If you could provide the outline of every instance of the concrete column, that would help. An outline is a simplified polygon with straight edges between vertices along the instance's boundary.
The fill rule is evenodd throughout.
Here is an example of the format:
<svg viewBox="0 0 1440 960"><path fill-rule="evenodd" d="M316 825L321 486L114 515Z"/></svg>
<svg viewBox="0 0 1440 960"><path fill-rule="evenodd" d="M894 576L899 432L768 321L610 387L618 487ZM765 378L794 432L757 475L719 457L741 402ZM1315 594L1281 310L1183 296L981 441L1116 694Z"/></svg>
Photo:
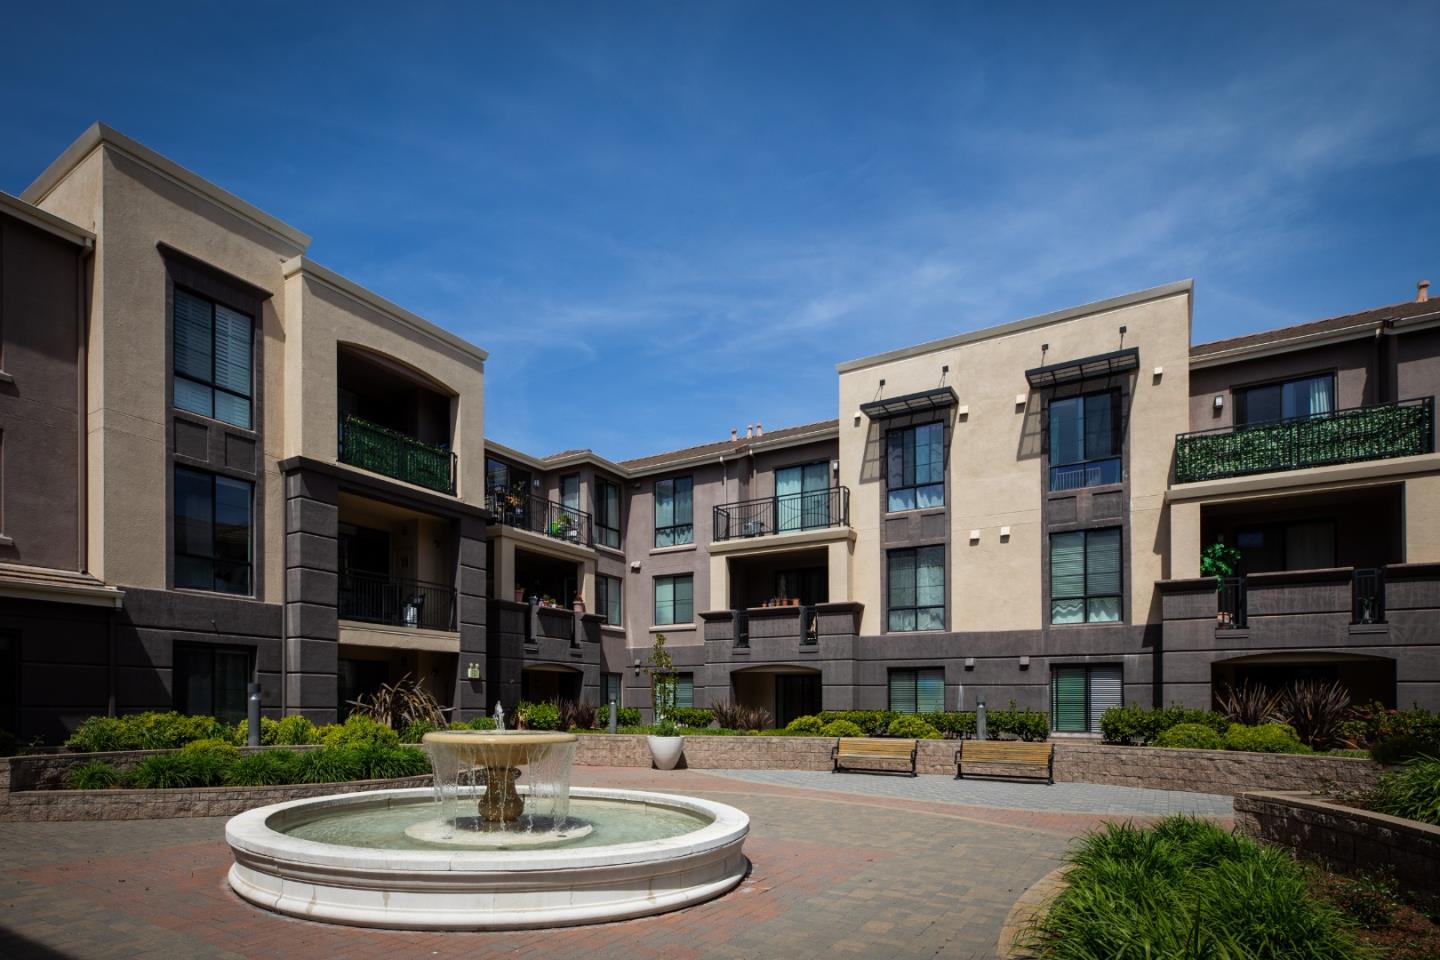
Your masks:
<svg viewBox="0 0 1440 960"><path fill-rule="evenodd" d="M513 600L515 584L515 547L512 539L498 535L494 540L494 561L495 565L494 584L497 599Z"/></svg>
<svg viewBox="0 0 1440 960"><path fill-rule="evenodd" d="M338 523L338 489L334 478L297 469L285 477L286 516L285 561L286 589L284 611L285 643L285 700L289 713L302 713L316 723L336 722L338 701L338 566L337 545Z"/></svg>
<svg viewBox="0 0 1440 960"><path fill-rule="evenodd" d="M730 593L729 560L728 556L711 554L709 558L709 591L708 606L702 608L708 610L725 610L731 607Z"/></svg>
<svg viewBox="0 0 1440 960"><path fill-rule="evenodd" d="M1199 502L1187 502L1170 504L1170 550L1167 579L1187 579L1200 577L1200 556L1203 546L1201 542L1201 506Z"/></svg>
<svg viewBox="0 0 1440 960"><path fill-rule="evenodd" d="M829 543L827 550L828 584L828 596L830 602L845 602L850 600L851 582L851 560L854 544L847 539Z"/></svg>
<svg viewBox="0 0 1440 960"><path fill-rule="evenodd" d="M487 662L486 523L478 518L464 517L457 523L458 545L455 578L459 648L454 706L456 720L469 720L484 713L487 707L486 666ZM470 664L477 664L483 679L469 679Z"/></svg>
<svg viewBox="0 0 1440 960"><path fill-rule="evenodd" d="M1404 558L1406 562L1412 563L1440 561L1440 475L1431 474L1425 476L1410 478L1405 481L1404 498L1405 549Z"/></svg>

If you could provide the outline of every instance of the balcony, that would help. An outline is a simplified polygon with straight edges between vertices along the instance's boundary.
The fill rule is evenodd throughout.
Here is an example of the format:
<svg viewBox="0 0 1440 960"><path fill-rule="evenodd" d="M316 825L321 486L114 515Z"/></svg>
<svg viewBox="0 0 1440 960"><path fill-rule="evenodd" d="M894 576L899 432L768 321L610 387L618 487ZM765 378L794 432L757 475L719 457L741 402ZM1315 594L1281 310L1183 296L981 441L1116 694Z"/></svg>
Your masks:
<svg viewBox="0 0 1440 960"><path fill-rule="evenodd" d="M593 545L592 517L589 513L541 498L496 488L486 494L486 505L502 524L581 546L589 547Z"/></svg>
<svg viewBox="0 0 1440 960"><path fill-rule="evenodd" d="M1426 454L1434 450L1433 397L1343 410L1303 418L1270 422L1238 428L1225 428L1177 435L1175 482L1180 484L1274 472Z"/></svg>
<svg viewBox="0 0 1440 960"><path fill-rule="evenodd" d="M450 631L455 629L454 620L455 592L450 586L414 580L397 579L361 572L348 571L340 575L338 587L338 615L340 619L422 629Z"/></svg>
<svg viewBox="0 0 1440 960"><path fill-rule="evenodd" d="M342 421L338 458L341 463L450 495L454 495L457 459L454 453L352 415Z"/></svg>
<svg viewBox="0 0 1440 960"><path fill-rule="evenodd" d="M849 487L840 486L812 492L769 497L716 505L713 515L713 540L717 542L781 533L849 526Z"/></svg>
<svg viewBox="0 0 1440 960"><path fill-rule="evenodd" d="M1350 623L1356 625L1373 625L1386 623L1385 597L1385 570L1381 568L1357 568L1349 571L1349 595ZM1250 600L1246 577L1223 578L1217 586L1217 629L1243 629L1248 628ZM1270 591L1286 588L1269 586Z"/></svg>

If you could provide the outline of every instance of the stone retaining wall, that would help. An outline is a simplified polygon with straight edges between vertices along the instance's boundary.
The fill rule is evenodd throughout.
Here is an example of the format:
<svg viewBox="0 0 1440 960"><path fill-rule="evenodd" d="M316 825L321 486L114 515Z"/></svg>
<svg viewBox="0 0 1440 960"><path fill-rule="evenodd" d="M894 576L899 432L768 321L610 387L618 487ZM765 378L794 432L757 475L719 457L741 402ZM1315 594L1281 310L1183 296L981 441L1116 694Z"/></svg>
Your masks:
<svg viewBox="0 0 1440 960"><path fill-rule="evenodd" d="M1331 868L1343 871L1390 872L1400 884L1432 897L1440 897L1440 827L1335 804L1304 793L1275 791L1246 792L1235 798L1235 824L1244 833L1259 840L1284 845L1326 862Z"/></svg>
<svg viewBox="0 0 1440 960"><path fill-rule="evenodd" d="M1197 792L1233 796L1246 790L1357 790L1372 787L1383 768L1368 759L1116 746L1063 740L1055 742L1055 778L1057 782L1082 782ZM685 741L683 765L695 769L758 768L830 771L833 738L805 737L738 737L690 736ZM612 766L651 766L650 754L643 735L584 735L575 756L576 764ZM920 741L917 757L918 773L954 775L954 757L960 740ZM993 766L995 773L1034 776L1034 769Z"/></svg>

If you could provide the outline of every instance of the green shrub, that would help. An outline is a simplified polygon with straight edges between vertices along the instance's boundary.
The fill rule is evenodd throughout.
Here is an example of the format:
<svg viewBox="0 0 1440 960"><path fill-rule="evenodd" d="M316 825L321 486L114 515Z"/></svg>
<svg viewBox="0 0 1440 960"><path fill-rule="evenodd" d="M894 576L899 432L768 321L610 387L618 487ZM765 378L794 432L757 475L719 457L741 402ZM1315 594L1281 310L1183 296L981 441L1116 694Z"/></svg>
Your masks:
<svg viewBox="0 0 1440 960"><path fill-rule="evenodd" d="M1222 736L1229 724L1222 716L1211 711L1191 709L1175 705L1150 710L1134 704L1109 709L1102 714L1100 727L1103 739L1108 743L1135 745L1153 743L1164 731L1182 723L1206 725Z"/></svg>
<svg viewBox="0 0 1440 960"><path fill-rule="evenodd" d="M1409 734L1399 734L1374 742L1369 749L1369 756L1376 762L1387 764L1402 764L1424 755L1440 753L1435 744L1421 737Z"/></svg>
<svg viewBox="0 0 1440 960"><path fill-rule="evenodd" d="M630 727L639 726L642 720L641 712L638 708L626 707L619 707L617 713L617 727ZM609 713L609 704L597 707L597 728L608 729Z"/></svg>
<svg viewBox="0 0 1440 960"><path fill-rule="evenodd" d="M127 785L141 789L166 789L195 787L201 785L198 778L209 774L209 768L197 770L195 755L187 755L179 751L153 755L144 759L131 770L126 778Z"/></svg>
<svg viewBox="0 0 1440 960"><path fill-rule="evenodd" d="M1426 756L1411 760L1402 771L1383 775L1376 788L1368 798L1368 805L1378 812L1407 819L1440 826L1440 759Z"/></svg>
<svg viewBox="0 0 1440 960"><path fill-rule="evenodd" d="M309 784L345 782L364 778L366 771L362 748L373 745L373 743L354 746L327 746L317 750L301 754L295 768L295 782Z"/></svg>
<svg viewBox="0 0 1440 960"><path fill-rule="evenodd" d="M479 716L468 722L468 729L483 731L492 731L496 729L496 723L493 717L485 716ZM467 726L464 723L459 726Z"/></svg>
<svg viewBox="0 0 1440 960"><path fill-rule="evenodd" d="M865 735L882 736L899 714L887 710L877 711L851 710L847 711L822 711L819 717L825 724L837 720L844 720L852 723L861 728Z"/></svg>
<svg viewBox="0 0 1440 960"><path fill-rule="evenodd" d="M1010 735L1026 741L1042 741L1048 738L1050 731L1049 719L1047 713L1026 709L1017 709L1014 700L1011 699L1009 709L992 711L987 713L987 738L996 739L1004 735Z"/></svg>
<svg viewBox="0 0 1440 960"><path fill-rule="evenodd" d="M785 730L792 733L801 734L819 734L824 725L817 716L809 715L795 718L786 726Z"/></svg>
<svg viewBox="0 0 1440 960"><path fill-rule="evenodd" d="M309 745L322 743L319 728L305 716L296 714L284 717L278 721L273 742L278 745Z"/></svg>
<svg viewBox="0 0 1440 960"><path fill-rule="evenodd" d="M533 703L526 701L520 701L517 705L516 716L525 722L526 729L541 731L559 730L561 717L558 705L554 703Z"/></svg>
<svg viewBox="0 0 1440 960"><path fill-rule="evenodd" d="M701 728L708 727L714 718L712 710L705 708L672 707L669 712L670 718L679 726Z"/></svg>
<svg viewBox="0 0 1440 960"><path fill-rule="evenodd" d="M276 720L262 716L260 722L260 746L274 745L278 724ZM249 746L248 733L249 735L248 719L238 722L233 729L230 739L235 746Z"/></svg>
<svg viewBox="0 0 1440 960"><path fill-rule="evenodd" d="M180 755L186 759L190 766L193 786L214 786L223 783L226 771L240 756L238 748L226 740L214 739L191 741L180 750Z"/></svg>
<svg viewBox="0 0 1440 960"><path fill-rule="evenodd" d="M1233 724L1229 726L1224 736L1224 747L1228 750L1270 753L1309 753L1310 749L1301 743L1293 727L1280 723L1269 723L1256 726Z"/></svg>
<svg viewBox="0 0 1440 960"><path fill-rule="evenodd" d="M395 779L422 775L431 771L427 755L422 750L407 746L394 747L372 744L356 748L357 759L361 767L361 778L374 780Z"/></svg>
<svg viewBox="0 0 1440 960"><path fill-rule="evenodd" d="M1311 894L1304 873L1283 849L1263 847L1206 821L1174 816L1149 829L1115 823L1085 837L1071 856L1065 887L1043 915L1032 921L1023 936L1034 955L1052 960L1093 960L1097 958L1247 960L1356 960L1369 955L1354 939L1343 916Z"/></svg>
<svg viewBox="0 0 1440 960"><path fill-rule="evenodd" d="M1181 723L1161 732L1154 742L1155 747L1219 750L1224 748L1224 739L1211 727L1203 724L1191 723Z"/></svg>
<svg viewBox="0 0 1440 960"><path fill-rule="evenodd" d="M128 750L175 749L195 740L210 739L230 739L233 735L233 729L212 717L184 715L172 712L147 712L119 717L89 717L81 724L66 742L66 747L85 752Z"/></svg>
<svg viewBox="0 0 1440 960"><path fill-rule="evenodd" d="M66 776L64 782L67 789L82 790L97 790L114 788L121 783L122 778L119 770L110 764L102 761L90 761L70 771Z"/></svg>
<svg viewBox="0 0 1440 960"><path fill-rule="evenodd" d="M376 743L384 745L395 746L399 745L399 736L393 729L377 722L362 714L351 714L343 724L327 725L322 743L328 747L356 747Z"/></svg>
<svg viewBox="0 0 1440 960"><path fill-rule="evenodd" d="M913 739L940 739L941 735L937 730L918 715L902 715L895 718L886 729L885 736L890 737Z"/></svg>
<svg viewBox="0 0 1440 960"><path fill-rule="evenodd" d="M105 752L135 749L131 744L129 727L121 718L98 716L92 716L83 721L65 742L65 747L84 752Z"/></svg>
<svg viewBox="0 0 1440 960"><path fill-rule="evenodd" d="M864 731L856 724L848 720L836 719L824 724L818 732L825 737L860 737L865 735Z"/></svg>
<svg viewBox="0 0 1440 960"><path fill-rule="evenodd" d="M422 742L424 734L440 730L439 726L428 721L416 720L407 725L399 734L399 741L404 744L416 744Z"/></svg>
<svg viewBox="0 0 1440 960"><path fill-rule="evenodd" d="M234 786L269 786L295 783L300 754L285 750L267 750L243 756L232 763L225 772L224 783Z"/></svg>
<svg viewBox="0 0 1440 960"><path fill-rule="evenodd" d="M922 718L946 737L955 738L973 737L976 730L976 714L972 711L953 711L920 714Z"/></svg>

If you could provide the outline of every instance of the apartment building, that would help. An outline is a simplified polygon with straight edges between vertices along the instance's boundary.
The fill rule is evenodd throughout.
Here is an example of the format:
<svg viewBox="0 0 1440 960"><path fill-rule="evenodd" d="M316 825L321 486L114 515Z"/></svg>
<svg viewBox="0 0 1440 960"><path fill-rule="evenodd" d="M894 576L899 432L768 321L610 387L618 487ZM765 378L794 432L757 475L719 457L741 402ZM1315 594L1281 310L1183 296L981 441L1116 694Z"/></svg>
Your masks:
<svg viewBox="0 0 1440 960"><path fill-rule="evenodd" d="M1215 343L1191 345L1192 284L1184 281L838 365L835 419L777 430L750 423L720 441L621 462L585 448L547 455L485 441L484 351L312 261L306 235L105 126L95 125L17 198L0 195L0 641L15 683L0 694L0 726L55 739L89 714L169 708L241 716L247 683L259 682L265 711L334 720L355 697L408 674L465 717L522 699L580 699L649 708L646 661L657 633L666 635L683 704L741 703L766 709L777 723L824 708L971 709L980 701L1048 710L1060 733L1092 733L1104 708L1119 703L1207 705L1224 684L1322 677L1347 683L1357 698L1440 707L1440 477L1432 402L1440 382L1440 310L1424 296L1385 308ZM1239 553L1232 577L1201 576L1201 552L1220 544Z"/></svg>

